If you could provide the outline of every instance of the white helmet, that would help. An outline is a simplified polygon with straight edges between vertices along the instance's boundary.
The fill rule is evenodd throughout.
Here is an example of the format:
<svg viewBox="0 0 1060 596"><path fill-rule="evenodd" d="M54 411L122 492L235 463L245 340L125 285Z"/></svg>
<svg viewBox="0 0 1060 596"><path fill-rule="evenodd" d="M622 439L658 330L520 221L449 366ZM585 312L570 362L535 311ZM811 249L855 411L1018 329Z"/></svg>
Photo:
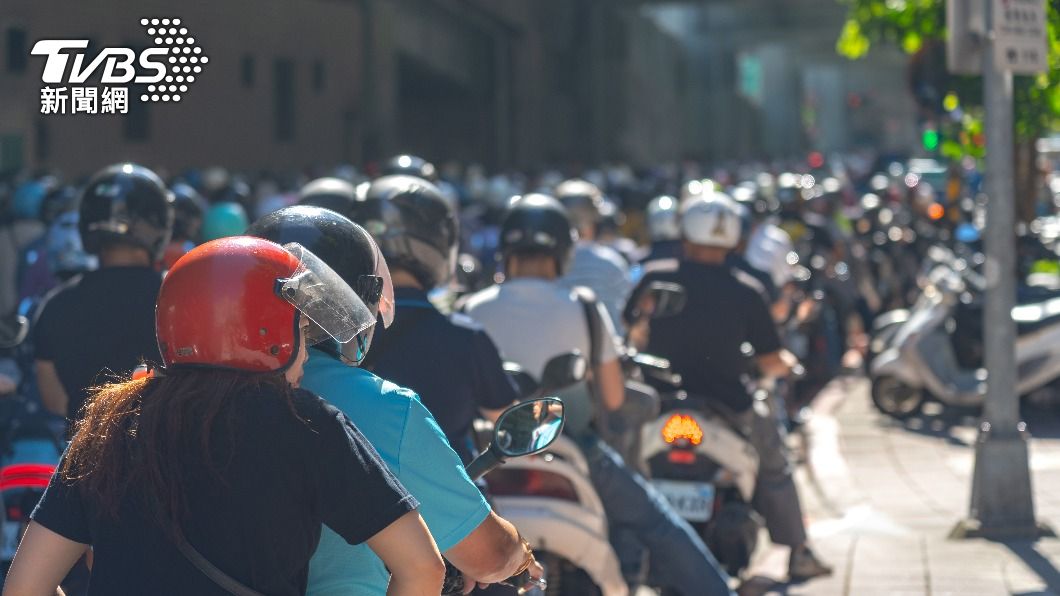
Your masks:
<svg viewBox="0 0 1060 596"><path fill-rule="evenodd" d="M681 234L678 219L678 203L675 197L664 195L653 199L647 206L647 223L651 240L655 242L680 239Z"/></svg>
<svg viewBox="0 0 1060 596"><path fill-rule="evenodd" d="M703 194L689 198L682 203L680 210L680 225L682 237L687 241L693 244L731 249L739 243L741 232L741 220L735 200L721 192L708 192Z"/></svg>

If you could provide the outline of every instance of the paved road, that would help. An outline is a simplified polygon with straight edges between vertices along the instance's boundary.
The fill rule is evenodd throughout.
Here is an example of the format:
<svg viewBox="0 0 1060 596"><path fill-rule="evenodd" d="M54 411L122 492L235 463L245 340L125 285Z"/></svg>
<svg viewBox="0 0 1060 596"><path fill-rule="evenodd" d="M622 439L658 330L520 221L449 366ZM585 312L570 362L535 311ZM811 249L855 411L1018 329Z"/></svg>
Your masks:
<svg viewBox="0 0 1060 596"><path fill-rule="evenodd" d="M1060 539L1045 539L1034 542L995 543L982 540L949 540L946 535L968 510L976 419L944 411L922 416L903 424L880 415L871 407L866 380L855 378L835 382L818 400L801 441L806 461L797 474L811 537L818 551L837 567L835 576L798 585L785 585L786 549L770 546L759 553L742 593L753 595L770 594L860 596L907 594L914 595L1060 595ZM1026 410L1025 415L1031 434L1031 460L1038 518L1060 529L1060 417L1058 410Z"/></svg>

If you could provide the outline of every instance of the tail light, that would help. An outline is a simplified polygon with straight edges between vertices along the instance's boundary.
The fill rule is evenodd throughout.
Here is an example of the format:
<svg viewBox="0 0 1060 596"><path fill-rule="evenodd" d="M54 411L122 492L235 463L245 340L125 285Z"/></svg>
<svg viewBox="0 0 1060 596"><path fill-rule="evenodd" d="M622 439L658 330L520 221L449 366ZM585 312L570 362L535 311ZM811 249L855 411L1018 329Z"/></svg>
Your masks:
<svg viewBox="0 0 1060 596"><path fill-rule="evenodd" d="M13 464L0 469L0 491L5 490L23 488L46 488L55 470L55 466L43 464Z"/></svg>
<svg viewBox="0 0 1060 596"><path fill-rule="evenodd" d="M498 468L488 474L487 481L489 488L489 493L493 496L531 496L551 498L575 502L579 502L577 491L572 482L562 475L542 470L513 468Z"/></svg>
<svg viewBox="0 0 1060 596"><path fill-rule="evenodd" d="M662 436L665 442L672 445L683 446L691 445L695 446L701 444L703 437L703 432L698 423L692 416L683 414L674 414L667 421L662 430Z"/></svg>
<svg viewBox="0 0 1060 596"><path fill-rule="evenodd" d="M667 454L667 458L670 463L685 465L691 465L696 463L696 455L694 451L679 449L673 449Z"/></svg>

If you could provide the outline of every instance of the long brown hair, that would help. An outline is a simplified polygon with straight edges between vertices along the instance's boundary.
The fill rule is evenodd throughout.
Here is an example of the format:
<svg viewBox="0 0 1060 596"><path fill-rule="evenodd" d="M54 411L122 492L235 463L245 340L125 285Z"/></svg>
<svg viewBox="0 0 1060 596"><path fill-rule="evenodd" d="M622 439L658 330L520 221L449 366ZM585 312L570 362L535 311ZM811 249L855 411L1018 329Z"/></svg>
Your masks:
<svg viewBox="0 0 1060 596"><path fill-rule="evenodd" d="M211 442L232 435L217 432L217 421L233 421L232 395L257 389L264 393L285 397L293 415L294 409L290 399L290 388L282 374L263 375L220 370L189 369L169 372L165 376L113 383L95 389L84 410L59 472L65 481L73 484L105 514L116 516L129 491L142 498L149 511L158 512L158 522L166 533L175 538L182 537L181 524L187 508L186 484L183 471L188 460L200 458L221 483L225 480L211 454Z"/></svg>

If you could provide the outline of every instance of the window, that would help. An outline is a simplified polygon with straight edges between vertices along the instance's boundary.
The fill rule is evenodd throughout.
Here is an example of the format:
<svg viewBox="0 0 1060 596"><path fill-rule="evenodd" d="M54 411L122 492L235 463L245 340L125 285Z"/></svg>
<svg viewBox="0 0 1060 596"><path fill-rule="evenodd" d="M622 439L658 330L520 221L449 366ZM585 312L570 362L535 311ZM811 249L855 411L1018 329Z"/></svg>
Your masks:
<svg viewBox="0 0 1060 596"><path fill-rule="evenodd" d="M255 58L250 55L244 55L241 60L241 80L244 88L251 88L254 86L255 78Z"/></svg>
<svg viewBox="0 0 1060 596"><path fill-rule="evenodd" d="M7 57L7 71L15 73L21 73L25 71L28 63L29 51L27 44L28 37L25 29L14 27L10 27L7 31L6 49Z"/></svg>
<svg viewBox="0 0 1060 596"><path fill-rule="evenodd" d="M314 91L319 92L323 91L326 85L326 76L324 64L322 60L316 60L313 64L312 79L312 83Z"/></svg>
<svg viewBox="0 0 1060 596"><path fill-rule="evenodd" d="M277 141L292 141L295 137L296 108L295 85L295 69L293 61L281 58L274 61L274 136Z"/></svg>

